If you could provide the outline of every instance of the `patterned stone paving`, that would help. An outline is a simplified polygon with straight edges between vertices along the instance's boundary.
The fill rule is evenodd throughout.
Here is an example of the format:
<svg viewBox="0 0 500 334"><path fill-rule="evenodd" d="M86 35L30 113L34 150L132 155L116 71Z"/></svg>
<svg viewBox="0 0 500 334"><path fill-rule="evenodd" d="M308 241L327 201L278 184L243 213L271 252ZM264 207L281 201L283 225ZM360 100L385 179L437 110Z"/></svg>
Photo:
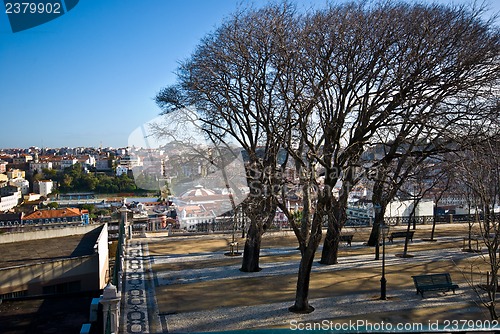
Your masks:
<svg viewBox="0 0 500 334"><path fill-rule="evenodd" d="M140 240L128 240L127 245L125 259L125 269L124 292L122 300L122 306L121 333L154 333L163 332L158 317L158 312L154 295L154 286L152 283L152 274L149 261L145 260L147 256L144 251L145 249L147 253L147 244Z"/></svg>

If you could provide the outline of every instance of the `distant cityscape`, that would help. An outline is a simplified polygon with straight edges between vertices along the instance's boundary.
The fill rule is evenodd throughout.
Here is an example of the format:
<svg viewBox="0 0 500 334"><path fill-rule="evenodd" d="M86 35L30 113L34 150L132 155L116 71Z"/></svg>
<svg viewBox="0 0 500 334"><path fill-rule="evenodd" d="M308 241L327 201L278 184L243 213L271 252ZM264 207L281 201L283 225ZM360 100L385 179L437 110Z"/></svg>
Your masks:
<svg viewBox="0 0 500 334"><path fill-rule="evenodd" d="M101 222L105 217L109 219L128 198L128 205L136 201L157 202L159 207L152 208L148 218L157 219L159 208L166 209L163 203L175 200L176 208L171 207L167 212L179 212L178 221L172 221L172 225L188 230L194 230L197 223L212 221L220 214L231 210L227 189L217 186L216 176L210 176L211 170L209 162L200 157L194 157L184 149L172 145L164 149L122 148L98 148L88 147L68 148L46 148L32 147L24 149L14 148L0 150L0 230L9 231L51 223L84 223ZM242 181L238 186L243 193L247 192ZM191 195L204 198L200 201L193 201ZM135 216L148 217L145 211ZM53 209L74 208L74 211Z"/></svg>
<svg viewBox="0 0 500 334"><path fill-rule="evenodd" d="M0 227L4 230L22 226L59 222L87 223L100 221L105 217L110 217L127 197L131 203L136 198L142 201L160 203L162 210L148 205L149 213L142 207L143 213L137 212L138 216L148 217L157 227L159 219L158 212L168 211L172 226L188 231L197 231L202 224L215 221L217 217L232 210L228 195L235 189L227 189L216 182L218 177L214 172L213 167L204 157L194 156L182 147L172 145L157 149L148 149L132 147L114 148L110 147L42 148L37 147L0 149ZM415 212L415 216L432 216L436 214L470 214L471 210L463 191L452 189L440 195L437 202L435 194L441 190L436 187L435 191L430 191L420 200ZM350 223L368 225L375 214L370 199L372 186L369 179L365 178L350 191L347 214ZM403 197L389 204L385 216L408 216L412 206L412 199ZM289 188L287 205L297 210L301 208L300 189ZM234 185L242 198L248 195L249 189L244 178L240 177ZM38 210L55 209L63 207L81 211L55 211L46 217L36 219ZM277 226L288 226L286 216L277 208L275 222ZM288 181L299 178L291 165L285 172ZM365 153L365 159L377 159L377 150ZM165 201L170 202L173 206L164 206ZM333 190L340 191L340 185Z"/></svg>

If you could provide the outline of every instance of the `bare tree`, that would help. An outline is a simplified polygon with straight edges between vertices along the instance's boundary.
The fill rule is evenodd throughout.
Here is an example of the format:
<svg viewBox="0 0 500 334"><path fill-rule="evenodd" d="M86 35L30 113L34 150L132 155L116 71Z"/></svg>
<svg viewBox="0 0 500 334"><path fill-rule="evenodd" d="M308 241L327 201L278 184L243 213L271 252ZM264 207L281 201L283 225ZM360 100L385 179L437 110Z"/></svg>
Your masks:
<svg viewBox="0 0 500 334"><path fill-rule="evenodd" d="M498 282L500 266L500 214L494 210L498 207L500 196L500 153L499 149L500 145L496 137L472 148L459 156L459 163L463 173L463 179L466 184L472 191L478 205L477 209L481 217L480 222L480 228L482 237L487 250L483 258L489 269L487 284L479 286L474 286L482 304L488 309L492 320L498 320L499 316L497 310L497 296L499 288Z"/></svg>
<svg viewBox="0 0 500 334"><path fill-rule="evenodd" d="M464 116L463 108L457 117L454 110L461 108L462 100L471 93L478 99L498 76L498 34L491 25L478 19L478 13L461 7L425 6L390 3L380 7L353 4L331 7L307 17L301 39L306 42L305 48L294 48L306 54L307 66L298 66L296 87L308 86L306 98L292 100L300 136L290 148L297 149L293 158L302 162L309 175L318 167L324 170L325 180L322 186L310 180L316 188L314 214L308 218L308 214L303 214L300 228L295 232L301 245L302 257L295 304L291 310L306 312L311 308L307 301L307 288L298 284L307 284L319 230L318 225L327 219L328 229L323 249L321 263L332 264L337 262L339 235L346 220L347 195L350 187L359 179L352 166L358 166L359 158L367 143L382 129L396 129L395 134L403 134L401 144L408 145L408 138L415 138L409 150L412 163L403 160L402 165L416 165L431 153L422 154L422 146L430 152L436 151L437 137L447 141L450 130L459 127L455 125ZM333 196L332 190L338 181L343 181L339 197ZM395 152L400 156L399 146L395 145ZM393 17L402 18L394 23ZM303 233L306 226L309 233Z"/></svg>
<svg viewBox="0 0 500 334"><path fill-rule="evenodd" d="M359 180L353 167L358 165L359 157L374 134L381 129L394 127L401 128L410 136L414 134L419 124L428 124L433 120L413 114L423 112L429 116L431 110L442 103L452 103L459 93L479 90L497 76L496 57L498 53L498 35L492 31L491 23L484 23L477 18L478 12L469 11L462 7L445 7L437 5L410 5L398 3L388 3L382 6L371 6L364 4L350 4L335 6L316 12L305 19L303 36L304 46L297 49L307 60L306 64L297 63L295 78L298 83L292 87L307 87L308 96L299 103L294 93L291 104L297 114L298 128L302 129L302 141L308 152L315 157L317 165L323 169L325 177L324 186L332 190L338 181L342 181L342 190L339 197L334 197L331 191L325 193L334 213L329 213L328 228L323 249L321 263L332 264L337 262L339 234L345 222L348 190ZM313 128L305 124L312 122L316 125L314 136L303 129ZM416 127L408 126L415 120L419 120ZM394 17L402 18L395 21Z"/></svg>
<svg viewBox="0 0 500 334"><path fill-rule="evenodd" d="M429 135L433 130L422 125L433 121L441 126L455 124L449 110L436 118L419 118L418 114L444 104L452 104L467 92L481 92L498 74L498 35L490 23L479 20L479 11L456 7L389 2L382 5L366 3L336 4L300 17L288 3L235 14L213 33L204 38L193 55L180 66L179 84L165 89L158 94L157 101L166 112L187 107L195 108L206 132L216 140L237 142L249 156L248 181L251 189L247 214L252 220L246 243L242 271L258 271L258 253L261 237L266 225L272 221L277 205L286 214L298 239L302 257L299 270L295 303L291 310L297 312L309 312L313 309L308 302L309 282L313 260L321 239L323 222L329 224L320 263L331 264L337 263L339 234L346 221L346 209L349 190L359 179L360 156L375 135L384 129L394 129L392 133L405 132L402 143L420 130ZM278 168L280 148L284 148L299 177L297 186L301 189L303 208L300 218L286 206L286 187ZM340 180L343 189L337 198L332 191ZM412 120L419 120L416 127L409 126ZM415 145L422 145L418 136Z"/></svg>
<svg viewBox="0 0 500 334"><path fill-rule="evenodd" d="M262 234L275 218L276 202L270 191L276 168L282 128L273 127L273 118L277 115L286 119L281 101L277 92L278 81L284 76L283 69L276 65L275 55L286 40L286 35L293 22L293 8L284 3L282 6L268 6L262 9L236 13L212 33L203 39L192 56L180 66L177 85L163 89L156 97L156 101L166 113L182 108L193 108L197 114L205 132L215 141L227 143L232 141L241 146L247 156L247 176L250 193L244 206L246 215L251 220L246 240L241 270L251 272L259 270L259 254Z"/></svg>

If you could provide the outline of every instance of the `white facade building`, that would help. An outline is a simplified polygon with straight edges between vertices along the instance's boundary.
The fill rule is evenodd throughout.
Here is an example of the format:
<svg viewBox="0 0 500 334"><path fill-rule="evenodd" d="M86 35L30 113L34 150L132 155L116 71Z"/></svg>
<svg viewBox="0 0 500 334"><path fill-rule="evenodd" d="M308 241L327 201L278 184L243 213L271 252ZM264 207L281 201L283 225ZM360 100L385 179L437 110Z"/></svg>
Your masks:
<svg viewBox="0 0 500 334"><path fill-rule="evenodd" d="M387 207L384 215L386 218L393 217L409 217L413 209L414 205L414 200L408 200L400 201L396 200L389 203ZM425 216L434 216L434 200L420 200L415 210L414 216L418 217Z"/></svg>
<svg viewBox="0 0 500 334"><path fill-rule="evenodd" d="M74 158L69 158L71 159L65 159L61 160L61 169L69 168L70 167L74 165L79 162L78 159Z"/></svg>
<svg viewBox="0 0 500 334"><path fill-rule="evenodd" d="M79 160L82 165L89 167L95 167L96 163L96 159L94 156L88 155L83 157Z"/></svg>
<svg viewBox="0 0 500 334"><path fill-rule="evenodd" d="M179 218L180 229L183 229L187 231L196 231L197 224L206 223L211 223L216 217L213 211L207 210L201 205L191 205L184 207L180 207Z"/></svg>
<svg viewBox="0 0 500 334"><path fill-rule="evenodd" d="M127 174L128 172L128 168L124 166L117 166L116 169L116 176L120 176L124 174Z"/></svg>
<svg viewBox="0 0 500 334"><path fill-rule="evenodd" d="M7 211L17 206L20 198L21 197L21 193L20 192L16 192L11 195L0 197L0 212L5 211Z"/></svg>
<svg viewBox="0 0 500 334"><path fill-rule="evenodd" d="M51 180L41 180L38 182L39 186L39 194L42 196L47 197L53 190L53 181Z"/></svg>
<svg viewBox="0 0 500 334"><path fill-rule="evenodd" d="M51 161L35 162L34 163L33 161L29 163L29 167L30 171L35 171L42 172L43 169L49 169L49 170L53 169L53 165Z"/></svg>
<svg viewBox="0 0 500 334"><path fill-rule="evenodd" d="M7 165L9 164L5 161L0 160L0 174L2 173L6 173L7 169Z"/></svg>
<svg viewBox="0 0 500 334"><path fill-rule="evenodd" d="M141 161L140 157L133 155L127 155L119 158L119 160L118 165L122 166L127 167L130 169L132 169L139 166L142 166L143 164Z"/></svg>
<svg viewBox="0 0 500 334"><path fill-rule="evenodd" d="M28 194L29 192L29 188L30 186L29 181L23 178L16 178L9 181L9 185L11 185L20 188L21 194L24 195Z"/></svg>

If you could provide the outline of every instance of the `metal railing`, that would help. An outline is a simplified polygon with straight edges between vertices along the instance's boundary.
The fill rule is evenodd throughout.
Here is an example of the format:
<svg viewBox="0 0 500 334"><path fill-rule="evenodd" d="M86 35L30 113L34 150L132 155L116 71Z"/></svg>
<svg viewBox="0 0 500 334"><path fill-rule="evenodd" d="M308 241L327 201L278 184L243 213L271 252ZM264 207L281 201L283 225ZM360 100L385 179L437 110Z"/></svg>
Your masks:
<svg viewBox="0 0 500 334"><path fill-rule="evenodd" d="M122 270L122 257L125 238L125 227L123 222L122 221L119 225L118 243L115 256L115 261L113 269L112 283L113 285L118 286L119 278L119 274Z"/></svg>
<svg viewBox="0 0 500 334"><path fill-rule="evenodd" d="M388 217L384 219L386 224L392 226L405 226L409 223L413 225L431 225L435 222L436 224L457 223L471 223L480 221L484 218L480 215L458 214L448 214L446 215L424 216L408 217L410 216ZM223 232L241 232L243 227L249 225L247 224L243 225L240 221L235 224L229 219L227 220L213 221L209 221L196 224L194 230L189 230L192 232L204 233ZM373 223L373 219L359 218L354 219L348 219L345 225L347 227L368 227ZM291 228L287 222L275 221L267 229L268 231L287 230L291 230Z"/></svg>

